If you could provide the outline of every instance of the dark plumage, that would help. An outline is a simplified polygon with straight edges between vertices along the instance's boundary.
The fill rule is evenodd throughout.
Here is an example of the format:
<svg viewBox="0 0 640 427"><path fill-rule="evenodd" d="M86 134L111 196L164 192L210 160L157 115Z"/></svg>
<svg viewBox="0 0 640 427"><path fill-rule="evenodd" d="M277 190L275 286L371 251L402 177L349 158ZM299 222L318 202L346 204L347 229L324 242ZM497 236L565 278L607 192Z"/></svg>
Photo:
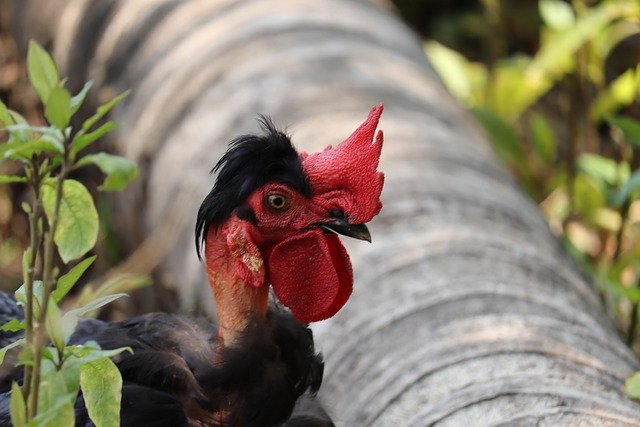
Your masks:
<svg viewBox="0 0 640 427"><path fill-rule="evenodd" d="M321 355L316 354L311 330L298 322L285 310L272 305L267 314L266 321L251 321L236 345L220 349L217 345L216 325L205 320L163 313L154 313L115 323L110 323L94 320L82 321L69 344L79 344L93 339L104 349L127 346L133 349L133 354L125 352L114 359L123 376L123 392L121 414L121 426L268 426L281 424L288 420L298 398L306 393L314 394L320 387L324 367ZM333 424L320 407L312 411L306 409L289 420L295 424L299 420L312 419L312 425L329 426ZM80 395L75 405L76 426L93 426ZM8 406L0 404L0 426L10 426ZM312 408L319 405L307 396L301 403ZM215 413L228 413L226 420L215 419ZM1 391L7 392L11 384L8 380ZM17 369L12 378L21 378ZM9 401L7 394L1 401Z"/></svg>
<svg viewBox="0 0 640 427"><path fill-rule="evenodd" d="M239 207L239 218L251 221L252 213L242 209L242 203L250 193L268 183L280 183L285 184L307 197L311 196L311 185L303 170L300 156L285 133L277 130L269 118L261 116L260 122L264 135L243 135L230 142L228 150L211 171L213 173L218 172L215 184L204 200L198 212L195 233L197 251L199 256L203 241L210 226L219 227Z"/></svg>

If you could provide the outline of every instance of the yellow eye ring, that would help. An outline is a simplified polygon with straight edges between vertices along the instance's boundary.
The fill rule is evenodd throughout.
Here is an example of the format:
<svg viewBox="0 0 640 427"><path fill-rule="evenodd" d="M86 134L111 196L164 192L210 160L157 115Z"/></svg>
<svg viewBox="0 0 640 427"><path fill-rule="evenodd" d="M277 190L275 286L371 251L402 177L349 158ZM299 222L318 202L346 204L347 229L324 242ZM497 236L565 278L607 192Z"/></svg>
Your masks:
<svg viewBox="0 0 640 427"><path fill-rule="evenodd" d="M284 210L288 208L290 204L290 198L286 195L279 193L269 193L265 198L266 205L271 209L279 212Z"/></svg>

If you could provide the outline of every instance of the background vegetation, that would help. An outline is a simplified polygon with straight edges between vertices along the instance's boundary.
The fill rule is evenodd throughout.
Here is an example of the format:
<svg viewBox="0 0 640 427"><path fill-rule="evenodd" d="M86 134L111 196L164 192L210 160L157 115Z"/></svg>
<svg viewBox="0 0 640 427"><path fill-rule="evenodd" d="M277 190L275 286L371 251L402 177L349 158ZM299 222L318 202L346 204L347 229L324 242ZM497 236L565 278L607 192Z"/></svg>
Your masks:
<svg viewBox="0 0 640 427"><path fill-rule="evenodd" d="M640 78L640 7L637 0L394 0L403 16L425 39L425 51L450 89L476 116L484 126L498 155L509 166L524 189L537 201L548 220L551 230L564 241L568 249L593 277L604 302L625 340L638 352L638 307L640 300L640 112L639 98ZM21 253L29 244L28 224L20 208L27 192L24 184L0 185L0 286L14 290L22 281ZM42 116L35 93L25 89L25 65L20 62L15 43L9 35L0 31L0 98L36 125ZM103 271L122 257L111 237L110 220L101 223L95 251L100 254L93 268ZM13 174L17 165L7 162L0 174ZM100 213L108 214L109 210L101 200L96 204ZM98 187L89 183L90 191Z"/></svg>
<svg viewBox="0 0 640 427"><path fill-rule="evenodd" d="M561 238L575 258L591 273L606 305L628 343L633 346L637 343L640 294L640 126L639 118L640 62L640 5L636 0L575 1L549 0L532 1L494 0L451 2L438 6L440 15L430 15L423 9L428 2L397 0L398 4L426 38L425 51L448 87L473 113L486 130L497 154L510 168L522 186L539 204L553 232ZM415 18L421 13L429 20Z"/></svg>
<svg viewBox="0 0 640 427"><path fill-rule="evenodd" d="M516 8L513 0L485 0L481 2L467 2L464 12L451 16L452 27L413 21L422 28L431 28L426 37L435 37L425 42L425 51L448 87L473 113L486 130L497 154L510 168L522 186L539 204L553 232L562 239L570 252L592 275L604 302L627 343L638 351L638 310L640 299L640 66L640 3L634 0L586 1L543 0L517 3L525 7ZM631 393L638 397L637 378L627 384ZM398 0L398 4L417 7L420 3Z"/></svg>

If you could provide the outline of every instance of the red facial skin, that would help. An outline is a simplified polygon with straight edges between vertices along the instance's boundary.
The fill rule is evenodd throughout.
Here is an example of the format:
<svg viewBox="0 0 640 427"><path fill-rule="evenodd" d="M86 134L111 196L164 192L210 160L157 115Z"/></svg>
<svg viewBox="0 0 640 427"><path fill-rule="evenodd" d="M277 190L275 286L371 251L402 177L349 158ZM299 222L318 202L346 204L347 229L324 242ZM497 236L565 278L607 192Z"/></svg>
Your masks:
<svg viewBox="0 0 640 427"><path fill-rule="evenodd" d="M303 155L303 168L310 180L314 193L309 199L283 184L269 184L254 191L244 203L252 209L256 218L255 225L234 215L218 229L211 226L205 240L205 252L207 271L217 305L221 337L225 345L232 345L246 326L251 312L258 316L266 316L270 284L279 300L290 309L298 321L305 323L322 320L333 316L347 301L351 293L353 282L352 266L345 250L336 235L326 235L317 224L335 221L330 212L337 210L343 211L351 224L362 224L371 220L381 210L380 196L385 176L377 170L382 144L382 131L373 138L383 108L381 104L371 111L366 121L346 140L337 146L309 156ZM277 195L286 199L286 206L277 209L268 203L269 195Z"/></svg>
<svg viewBox="0 0 640 427"><path fill-rule="evenodd" d="M268 302L269 276L270 266L265 266L265 260L269 260L274 248L280 243L299 235L306 236L305 232L311 232L312 236L321 235L326 239L337 240L336 236L323 236L321 230L314 224L333 220L327 212L338 207L329 205L322 197L309 199L281 184L269 184L251 194L246 203L254 212L257 220L256 226L233 215L219 230L210 229L206 241L205 255L208 275L215 297L220 325L220 335L227 345L235 341L238 332L243 330L247 324L248 314L252 312L260 316L265 316ZM270 208L266 200L268 196L277 194L289 200L287 206L280 210ZM341 270L346 269L349 274L343 281L350 281L350 265L344 257L335 261L349 266L340 265ZM305 265L292 265L291 267L304 269ZM306 252L304 244L300 252Z"/></svg>

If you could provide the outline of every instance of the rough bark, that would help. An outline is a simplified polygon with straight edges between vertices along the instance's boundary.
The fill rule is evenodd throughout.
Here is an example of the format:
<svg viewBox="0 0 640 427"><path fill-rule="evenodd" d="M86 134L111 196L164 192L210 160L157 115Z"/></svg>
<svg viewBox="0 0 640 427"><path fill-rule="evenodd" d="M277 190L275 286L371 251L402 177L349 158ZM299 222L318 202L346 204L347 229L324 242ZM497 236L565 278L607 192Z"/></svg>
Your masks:
<svg viewBox="0 0 640 427"><path fill-rule="evenodd" d="M256 130L256 113L268 113L280 126L286 126L300 148L311 151L341 141L363 119L371 106L383 101L386 107L381 124L386 139L381 168L386 174L383 213L372 222L373 245L347 242L355 268L356 289L350 302L337 317L316 327L327 362L322 396L338 425L640 425L640 406L626 398L621 389L625 378L640 367L636 359L618 338L589 283L549 231L535 204L525 197L494 158L480 129L446 92L424 57L418 39L384 6L353 0L149 1L69 0L54 31L55 50L74 86L90 77L107 93L132 88L134 92L114 116L122 125L116 148L143 165L143 178L120 205L128 220L123 226L132 243L145 238L155 260L141 262L149 268L160 262L161 276L179 289L185 309L212 298L192 244L195 210L213 182L206 174L233 136Z"/></svg>

